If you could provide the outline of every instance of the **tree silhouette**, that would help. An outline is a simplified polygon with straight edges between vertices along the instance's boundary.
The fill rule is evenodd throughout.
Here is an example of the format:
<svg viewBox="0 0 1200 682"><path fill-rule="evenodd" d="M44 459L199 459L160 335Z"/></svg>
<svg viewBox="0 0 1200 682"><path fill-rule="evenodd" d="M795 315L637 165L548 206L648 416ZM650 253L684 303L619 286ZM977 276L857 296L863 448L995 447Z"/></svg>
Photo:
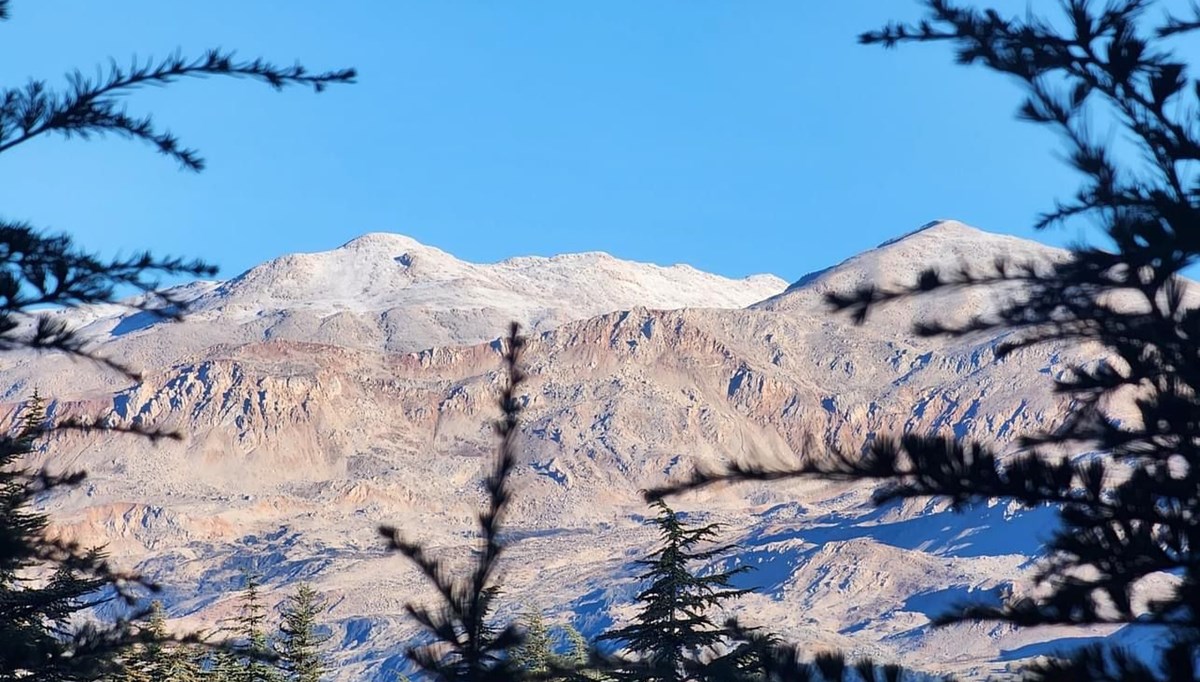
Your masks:
<svg viewBox="0 0 1200 682"><path fill-rule="evenodd" d="M279 635L275 643L275 648L280 660L278 665L286 672L286 678L292 682L319 682L327 670L321 652L322 645L330 639L331 635L318 632L318 618L327 605L310 584L302 582L289 597L283 609Z"/></svg>
<svg viewBox="0 0 1200 682"><path fill-rule="evenodd" d="M579 672L580 679L604 677L621 681L680 682L687 680L717 682L952 682L950 678L907 671L897 665L881 665L866 657L849 664L843 655L833 652L805 658L798 647L783 642L781 638L730 619L719 626L708 610L753 590L733 588L732 578L751 569L742 565L727 571L700 571L698 567L733 553L737 546L713 544L720 529L716 524L689 526L659 498L652 502L660 514L650 521L659 527L664 544L647 558L637 562L647 568L642 578L650 584L636 597L642 606L632 623L603 633L598 639L623 643L623 653L606 659L593 656L589 668Z"/></svg>
<svg viewBox="0 0 1200 682"><path fill-rule="evenodd" d="M0 618L0 679L13 679L37 671L38 678L50 681L95 680L118 669L110 659L114 634L72 624L72 617L108 600L96 592L110 582L99 572L107 570L102 552L70 546L70 554L62 543L51 543L46 548L35 540L46 536L49 518L32 507L34 499L46 489L41 477L26 472L19 460L36 449L49 426L43 399L35 392L24 408L16 433L0 438ZM36 570L49 565L53 570L49 578L39 577Z"/></svg>
<svg viewBox="0 0 1200 682"><path fill-rule="evenodd" d="M381 526L380 533L386 538L389 549L400 552L421 571L435 588L440 600L439 609L433 610L410 602L405 608L433 641L426 645L408 649L408 655L424 673L444 682L497 682L518 679L523 673L512 659L513 650L521 645L522 637L516 625L496 626L492 621L492 612L500 589L496 581L497 563L504 549L500 534L510 497L509 478L516 463L516 440L522 404L515 393L525 377L519 365L521 350L525 342L514 322L503 344L504 371L507 379L499 399L502 416L495 424L500 443L492 471L484 482L488 504L478 515L481 541L466 579L454 576L441 560L432 556L421 546L407 539L395 527Z"/></svg>
<svg viewBox="0 0 1200 682"><path fill-rule="evenodd" d="M283 678L273 659L266 626L266 608L262 601L260 577L252 572L245 575L245 581L239 599L239 610L228 629L235 646L218 652L216 669L221 682L281 682Z"/></svg>
<svg viewBox="0 0 1200 682"><path fill-rule="evenodd" d="M1036 221L1039 228L1084 218L1101 229L1110 246L1075 246L1068 261L1047 266L999 261L990 270L924 271L915 282L869 286L829 296L830 304L862 322L876 305L937 291L1022 284L1023 296L996 296L1001 305L958 326L935 320L915 321L921 335L1006 334L997 357L1049 341L1093 342L1107 351L1101 363L1073 365L1054 389L1072 398L1074 407L1058 430L1023 437L1018 454L1004 457L989 445L914 434L876 441L862 457L849 453L810 453L800 465L787 471L753 466L697 473L689 482L651 492L652 497L721 480L771 480L800 476L880 481L877 501L930 496L947 497L958 509L997 498L1058 509L1060 519L1034 577L1046 596L1020 598L1001 605L964 604L937 619L939 623L983 619L1028 626L1055 624L1165 626L1170 633L1154 660L1140 660L1110 645L1085 648L1066 659L1029 667L1027 677L1039 680L1194 680L1200 655L1200 339L1200 314L1181 275L1200 257L1200 86L1170 42L1200 31L1200 7L1189 17L1149 16L1154 0L1116 0L1104 4L1075 0L1062 1L1063 22L1035 15L1009 20L996 11L968 8L943 0L926 0L927 18L916 25L892 24L861 36L862 43L889 46L911 42L949 42L961 64L977 63L1017 80L1028 94L1019 117L1057 130L1066 142L1069 162L1085 177L1079 192ZM1094 135L1088 123L1099 117L1115 122L1138 155L1120 152L1117 142ZM1174 582L1168 594L1139 604L1134 592L1151 576L1170 576ZM1109 401L1131 403L1139 418L1120 423L1105 412ZM1103 451L1105 457L1063 457L1058 452Z"/></svg>
<svg viewBox="0 0 1200 682"><path fill-rule="evenodd" d="M618 642L634 659L636 665L614 671L613 675L619 680L665 682L680 682L686 679L709 679L707 658L715 657L720 646L730 643L733 633L729 628L714 623L708 610L752 590L732 588L732 578L751 569L742 566L726 571L699 573L696 564L704 564L729 554L736 546L712 544L719 531L717 523L691 527L661 499L652 502L659 514L651 521L659 530L663 545L636 564L646 569L639 577L649 585L636 597L641 607L632 623L602 634L600 639Z"/></svg>
<svg viewBox="0 0 1200 682"><path fill-rule="evenodd" d="M807 657L799 646L787 643L777 636L746 628L731 620L727 625L736 644L733 650L708 664L706 670L709 679L725 682L955 682L955 678L910 671L896 664L880 664L869 658L861 658L851 663L841 652L826 652Z"/></svg>
<svg viewBox="0 0 1200 682"><path fill-rule="evenodd" d="M92 626L61 634L52 643L17 625L21 618L38 619L37 606L20 603L32 595L13 587L14 571L33 569L73 580L73 588L103 589L132 601L136 587L153 587L136 576L115 570L98 553L46 536L46 517L29 511L31 499L61 487L76 485L84 478L81 472L54 474L23 469L18 461L36 438L54 430L108 428L152 438L180 436L143 427L100 427L95 420L67 419L0 438L0 493L5 507L0 522L0 580L6 581L0 591L0 626L17 628L0 632L0 679L93 679L116 665L121 651L151 636L125 622L107 628ZM202 261L156 257L144 252L125 258L105 259L81 249L67 234L47 234L27 222L0 216L0 351L54 351L100 363L136 380L136 371L120 362L97 354L63 321L47 313L46 309L114 302L164 318L178 318L185 310L183 303L158 288L162 276L208 276L216 270ZM78 72L67 75L65 88L55 88L42 79L0 89L0 153L51 135L84 140L108 134L144 141L193 172L203 169L203 158L147 116L128 114L123 102L138 89L149 85L166 86L185 78L220 76L257 80L277 89L302 85L319 91L331 84L352 82L356 76L352 69L310 74L303 66L279 67L261 60L236 60L229 51L212 50L192 60L178 55L159 61L135 62L123 67L114 62L95 79ZM9 19L10 2L0 0L0 20ZM132 290L145 294L135 299L118 299Z"/></svg>
<svg viewBox="0 0 1200 682"><path fill-rule="evenodd" d="M275 89L296 86L312 87L318 93L331 84L353 82L356 76L353 68L314 74L299 64L283 68L260 59L238 60L231 51L214 49L190 59L177 54L158 61L133 61L125 67L112 60L107 70L92 78L79 71L68 74L66 88L56 89L45 80L31 80L21 86L0 87L0 153L46 136L86 139L110 134L146 142L190 171L202 171L205 162L196 150L182 146L176 136L158 126L149 115L128 115L123 102L129 95L146 86L166 86L186 78L230 77L257 80ZM0 217L0 350L20 349L57 350L99 361L132 376L133 369L89 352L83 342L61 321L30 310L40 306L75 306L96 303L115 303L118 290L136 289L147 296L124 300L120 303L165 317L179 317L181 302L160 291L157 275L210 276L216 270L206 263L175 258L156 258L145 252L128 258L104 260L79 249L67 235L44 235L28 223ZM0 20L7 18L7 1L0 9Z"/></svg>
<svg viewBox="0 0 1200 682"><path fill-rule="evenodd" d="M122 672L115 678L115 682L199 682L202 674L200 663L206 652L196 645L171 641L166 626L165 613L161 602L155 601L151 603L150 615L142 628L147 635L146 641L132 648L122 661Z"/></svg>

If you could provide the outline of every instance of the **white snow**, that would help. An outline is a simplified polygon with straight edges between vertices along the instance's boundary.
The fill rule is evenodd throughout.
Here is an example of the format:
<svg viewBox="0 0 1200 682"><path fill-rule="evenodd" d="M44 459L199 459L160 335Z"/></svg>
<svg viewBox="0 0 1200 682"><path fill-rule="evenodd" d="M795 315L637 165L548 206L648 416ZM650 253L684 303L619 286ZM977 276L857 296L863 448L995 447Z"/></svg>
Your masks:
<svg viewBox="0 0 1200 682"><path fill-rule="evenodd" d="M497 306L527 308L570 306L595 313L636 306L664 309L695 307L743 307L784 290L786 281L770 275L759 275L739 280L725 278L682 265L668 267L621 260L599 251L550 257L515 257L492 264L469 263L403 235L371 232L328 252L288 255L262 264L227 282L197 302L197 312L221 310L228 314L256 314L262 311L300 306L330 313L343 310L363 312L415 306L447 310Z"/></svg>
<svg viewBox="0 0 1200 682"><path fill-rule="evenodd" d="M782 292L787 282L770 274L733 279L703 272L687 265L665 266L622 260L600 251L547 257L523 256L488 264L470 263L401 234L367 233L329 251L289 254L264 263L226 281L195 283L169 290L190 303L186 321L158 330L157 318L121 305L93 306L61 312L84 337L102 344L116 343L107 353L140 354L132 348L154 327L161 335L155 343L157 363L199 352L214 344L286 339L403 351L491 340L514 319L533 331L544 331L564 323L626 309L742 308Z"/></svg>

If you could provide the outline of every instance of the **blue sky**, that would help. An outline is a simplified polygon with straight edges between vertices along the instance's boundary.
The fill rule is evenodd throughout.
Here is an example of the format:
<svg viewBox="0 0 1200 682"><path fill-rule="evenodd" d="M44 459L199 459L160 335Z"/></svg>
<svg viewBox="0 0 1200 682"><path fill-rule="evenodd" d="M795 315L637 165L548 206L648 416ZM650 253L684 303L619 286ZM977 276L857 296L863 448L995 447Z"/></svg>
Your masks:
<svg viewBox="0 0 1200 682"><path fill-rule="evenodd" d="M149 113L205 154L210 168L196 176L137 143L45 140L16 149L0 158L0 204L4 216L72 232L86 245L111 251L143 248L210 259L228 276L279 254L332 248L366 231L399 231L473 261L493 261L514 255L603 250L625 258L664 263L684 262L733 277L768 271L792 280L938 217L955 217L985 229L1030 237L1033 217L1075 186L1075 177L1057 161L1058 142L1050 132L1013 120L1020 90L1000 76L955 66L947 46L912 46L894 51L857 46L855 35L893 18L918 18L916 2L755 2L607 0L603 2L331 2L299 1L122 2L115 12L108 3L16 0L11 21L0 25L0 82L16 84L31 76L57 81L71 67L90 69L112 55L120 60L221 46L286 63L299 59L314 69L356 66L360 83L318 95L298 90L279 93L244 81L197 81L140 93L130 100L130 112ZM1081 235L1078 231L1039 234L1041 240L1061 244ZM998 2L1019 11L1025 2Z"/></svg>

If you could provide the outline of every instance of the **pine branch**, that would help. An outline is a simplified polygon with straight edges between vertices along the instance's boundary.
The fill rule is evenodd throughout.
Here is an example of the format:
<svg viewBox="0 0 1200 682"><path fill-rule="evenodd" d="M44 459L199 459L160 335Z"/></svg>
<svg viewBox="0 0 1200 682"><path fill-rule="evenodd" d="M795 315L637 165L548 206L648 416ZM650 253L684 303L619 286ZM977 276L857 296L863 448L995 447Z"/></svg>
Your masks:
<svg viewBox="0 0 1200 682"><path fill-rule="evenodd" d="M117 570L101 554L49 535L47 515L33 509L35 498L82 482L83 472L60 474L24 470L19 461L41 437L63 430L104 430L150 438L179 438L179 434L140 425L114 426L100 420L73 419L50 426L36 394L18 432L0 440L0 629L0 678L69 682L92 680L119 672L121 656L156 637L156 646L168 640L123 620L109 626L70 627L67 617L115 598L132 604L140 594L157 588L138 575ZM140 254L108 259L80 250L67 235L47 235L22 222L0 219L0 351L62 352L73 358L97 363L134 380L139 378L132 367L100 354L46 308L68 308L101 303L121 303L138 312L174 321L186 311L186 302L170 292L159 291L160 277L213 275L215 268L202 262ZM174 55L160 61L134 62L124 68L114 63L90 79L77 71L67 76L67 87L58 91L35 79L20 87L0 88L0 153L49 134L85 139L101 135L116 135L147 142L191 171L201 170L203 160L148 117L127 114L122 100L142 86L165 86L184 78L219 76L254 79L273 87L306 86L320 92L329 84L354 82L353 69L313 74L300 65L282 68L260 60L236 60L232 52L213 50L193 60ZM25 584L17 576L49 569L56 572L47 587ZM131 301L117 301L117 294L131 289L143 295ZM0 20L8 19L9 1L0 0ZM103 587L113 593L87 597Z"/></svg>
<svg viewBox="0 0 1200 682"><path fill-rule="evenodd" d="M98 363L135 380L139 375L126 364L92 351L87 343L60 319L48 313L31 311L46 307L69 307L105 303L122 303L134 310L168 319L179 319L186 305L173 294L157 291L160 284L157 276L212 276L216 269L206 263L175 258L156 258L147 253L126 257L102 260L79 249L67 235L44 235L25 223L0 220L0 351L29 350L44 352L62 352L72 357ZM117 300L117 291L129 288L141 291L146 295L134 301Z"/></svg>
<svg viewBox="0 0 1200 682"><path fill-rule="evenodd" d="M1048 596L994 605L963 604L937 622L989 619L1024 625L1124 623L1169 626L1175 638L1159 669L1182 671L1169 679L1191 679L1200 644L1200 557L1195 539L1200 536L1200 311L1188 302L1181 274L1200 259L1200 83L1160 39L1200 30L1200 8L1193 8L1194 18L1149 19L1153 0L1117 0L1104 4L1070 0L1059 3L1066 21L1054 22L1032 14L1010 20L994 10L967 7L945 0L925 0L927 19L917 24L891 24L861 37L861 42L891 47L904 43L949 42L960 63L981 65L1017 80L1027 92L1017 117L1058 131L1067 147L1067 160L1084 180L1076 195L1037 220L1038 229L1086 218L1101 227L1112 247L1074 246L1063 263L1012 265L1002 260L989 269L929 270L909 284L871 284L854 292L835 292L827 302L861 324L876 306L968 288L994 293L998 303L992 311L954 325L936 319L915 321L918 335L1005 339L997 347L997 358L1043 344L1093 343L1105 349L1101 363L1075 364L1055 382L1054 390L1071 398L1074 408L1056 431L1022 436L1017 453L1001 458L991 447L911 434L872 444L863 455L832 452L803 456L794 466L773 468L752 464L699 472L689 479L648 493L653 498L724 482L802 478L878 482L876 501L933 497L948 499L956 510L997 499L1057 508L1061 523L1046 546L1034 578L1048 588ZM1051 679L1165 679L1111 653L1090 652L1063 663ZM1088 116L1102 109L1115 119L1144 157L1137 165L1091 134ZM1135 609L1133 592L1146 577L1171 573L1182 580L1170 596ZM1105 414L1112 400L1124 400L1138 413L1121 425ZM1103 458L1072 461L1046 452L1101 451Z"/></svg>
<svg viewBox="0 0 1200 682"><path fill-rule="evenodd" d="M421 670L439 680L470 682L513 679L517 674L508 653L523 640L515 624L496 631L490 621L499 587L496 583L497 566L504 549L501 532L506 511L511 498L510 477L516 462L516 440L519 430L521 403L516 392L525 379L519 359L525 342L514 322L503 345L503 362L507 380L499 399L502 415L495 426L500 443L492 470L484 482L488 503L478 516L480 546L472 568L465 579L453 573L438 559L430 556L420 544L408 540L395 527L383 526L379 529L391 550L399 552L415 565L436 589L441 603L436 611L412 604L406 606L407 611L435 643L408 650L409 657Z"/></svg>
<svg viewBox="0 0 1200 682"><path fill-rule="evenodd" d="M795 645L785 643L777 636L744 625L732 618L725 625L737 647L728 653L706 664L693 664L688 668L697 679L707 679L752 682L918 682L955 682L955 678L911 671L894 664L881 664L869 658L859 658L851 664L841 652L826 652L808 657Z"/></svg>
<svg viewBox="0 0 1200 682"><path fill-rule="evenodd" d="M256 80L278 90L291 86L311 87L315 92L322 92L328 85L355 82L355 69L345 69L312 74L301 64L282 68L261 59L237 60L233 52L213 49L191 60L177 53L159 61L133 59L127 68L111 61L107 70L89 78L77 70L67 76L68 88L61 92L52 91L45 81L32 80L23 87L0 90L0 153L49 133L85 139L91 136L109 134L143 141L153 146L161 153L178 161L183 168L194 171L202 170L205 163L195 150L181 146L177 136L157 128L151 116L130 116L121 106L119 98L142 86L164 86L185 78L230 77Z"/></svg>

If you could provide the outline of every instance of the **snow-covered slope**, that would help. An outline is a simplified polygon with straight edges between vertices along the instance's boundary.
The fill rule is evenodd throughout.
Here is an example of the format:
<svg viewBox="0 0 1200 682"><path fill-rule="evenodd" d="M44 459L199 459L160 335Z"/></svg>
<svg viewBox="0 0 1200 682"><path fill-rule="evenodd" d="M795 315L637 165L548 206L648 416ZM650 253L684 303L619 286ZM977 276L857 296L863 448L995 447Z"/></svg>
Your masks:
<svg viewBox="0 0 1200 682"><path fill-rule="evenodd" d="M261 265L221 285L195 302L195 321L241 326L253 337L324 342L390 350L413 350L442 345L472 343L490 339L512 319L533 330L545 330L567 321L641 305L662 309L698 307L743 307L778 293L787 283L771 274L731 280L681 265L666 267L620 260L600 252L563 255L550 258L519 257L492 264L472 264L398 234L370 233L329 252L289 255Z"/></svg>
<svg viewBox="0 0 1200 682"><path fill-rule="evenodd" d="M693 307L742 307L779 292L787 283L771 275L759 275L736 281L702 272L685 265L666 267L619 260L600 251L551 257L517 257L493 264L472 264L398 234L371 233L328 252L289 255L258 266L228 282L198 301L198 311L219 311L230 316L237 314L257 315L269 310L303 308L333 313L341 311L380 312L399 307L456 310L496 308L558 315L558 309L572 307L584 316L640 305L666 309Z"/></svg>
<svg viewBox="0 0 1200 682"><path fill-rule="evenodd" d="M973 272L990 272L998 256L1013 264L1047 265L1067 258L1067 252L1027 240L985 232L956 221L945 220L931 222L914 231L881 244L832 267L806 275L789 286L786 291L756 304L754 308L778 311L825 311L824 295L831 292L848 293L868 284L877 286L912 285L922 271L932 265L949 272L964 267ZM998 301L996 289L969 290L941 292L936 296L919 297L903 306L883 307L874 312L878 328L891 328L897 335L908 335L913 317L927 319L933 316L945 321L956 322L991 309Z"/></svg>
<svg viewBox="0 0 1200 682"><path fill-rule="evenodd" d="M785 304L804 305L803 292L822 294L830 291L847 292L866 284L884 285L892 283L912 283L922 270L932 265L945 269L953 269L961 265L987 269L999 256L1013 263L1048 263L1067 258L1067 252L1038 243L1006 235L989 233L952 220L932 221L914 231L884 242L877 247L852 257L833 267L807 275L789 286L787 291L759 306L777 308Z"/></svg>
<svg viewBox="0 0 1200 682"><path fill-rule="evenodd" d="M274 259L224 282L198 282L171 289L172 296L190 303L190 316L181 323L167 323L157 316L114 305L64 311L62 315L104 354L143 361L146 367L162 367L214 346L273 340L296 340L356 348L409 351L492 340L514 320L530 331L545 331L565 322L638 306L658 309L743 307L784 291L787 282L772 275L756 275L737 280L706 273L686 265L664 266L621 260L600 252L543 257L518 257L491 264L468 263L403 235L372 232L326 252L293 254ZM103 390L114 388L119 377L47 358L18 355L0 358L0 367L7 367L12 384L22 389L35 374L44 379L53 367L70 377L75 388L89 384Z"/></svg>
<svg viewBox="0 0 1200 682"><path fill-rule="evenodd" d="M655 542L638 491L705 465L744 458L790 458L822 441L853 451L879 435L913 430L1011 444L1022 433L1058 425L1067 406L1049 391L1051 380L1073 358L1094 356L1095 350L1059 345L1024 350L998 361L993 338L919 339L907 330L922 315L967 314L989 304L986 298L950 292L898 303L859 326L827 313L820 295L875 279L904 283L927 265L988 265L997 257L1055 260L1061 251L943 221L785 287L773 278L726 281L685 267L659 268L592 254L473 265L395 235L369 235L331 252L280 258L225 283L195 285L198 314L191 322L142 326L83 311L102 346L149 370L143 383L104 388L87 372L65 372L50 357L0 368L0 382L15 398L35 383L60 400L55 409L179 428L190 436L180 445L64 433L49 445L51 460L89 468L89 485L51 501L65 533L84 542L107 541L115 558L168 581L167 609L188 624L211 623L233 607L229 591L246 565L261 571L274 598L296 580L309 578L328 594L345 679L380 679L403 663L397 646L413 632L402 603L427 593L419 575L380 551L375 524L390 522L455 557L465 554L484 455L489 452L499 356L490 341L513 316L541 327L528 346L527 421L521 435L503 615L531 603L557 622L572 616L591 633L623 615L636 590L628 563ZM1047 639L1105 634L1064 629L1030 633L988 625L930 630L929 618L958 597L1021 590L1051 516L997 506L956 514L937 502L871 507L869 487L805 482L708 490L679 498L675 506L728 526L728 539L743 546L742 560L758 567L743 583L761 589L735 606L736 613L818 650L829 646L880 655L928 669L965 672L1000 671Z"/></svg>

